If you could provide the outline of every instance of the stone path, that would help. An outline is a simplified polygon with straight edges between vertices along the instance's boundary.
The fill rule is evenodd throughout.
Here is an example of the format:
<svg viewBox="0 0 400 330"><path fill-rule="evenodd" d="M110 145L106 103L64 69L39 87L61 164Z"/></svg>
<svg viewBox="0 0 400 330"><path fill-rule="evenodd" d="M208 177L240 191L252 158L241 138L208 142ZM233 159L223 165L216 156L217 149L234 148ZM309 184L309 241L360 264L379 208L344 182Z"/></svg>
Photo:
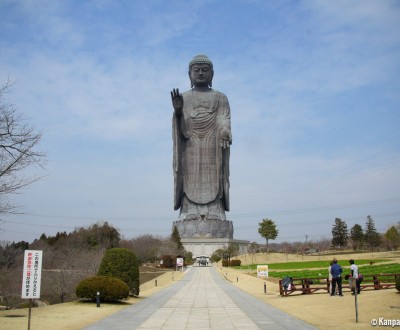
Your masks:
<svg viewBox="0 0 400 330"><path fill-rule="evenodd" d="M243 329L247 330L260 329L316 329L311 326L251 296L230 284L219 276L213 267L194 267L189 269L184 279L169 287L145 299L85 328L85 330L134 329L146 330L153 329L175 330L182 329Z"/></svg>

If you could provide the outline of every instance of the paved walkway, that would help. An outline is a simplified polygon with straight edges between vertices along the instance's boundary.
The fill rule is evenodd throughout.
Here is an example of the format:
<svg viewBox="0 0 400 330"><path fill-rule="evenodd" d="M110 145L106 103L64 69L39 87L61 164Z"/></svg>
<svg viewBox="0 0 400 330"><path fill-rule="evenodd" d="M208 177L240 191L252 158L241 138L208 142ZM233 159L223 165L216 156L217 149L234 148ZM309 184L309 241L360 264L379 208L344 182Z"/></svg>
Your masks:
<svg viewBox="0 0 400 330"><path fill-rule="evenodd" d="M255 298L230 284L219 276L213 267L193 267L188 270L188 274L179 282L145 299L85 328L87 330L152 329L174 330L183 329L239 329L243 330L264 329L316 329L311 326Z"/></svg>

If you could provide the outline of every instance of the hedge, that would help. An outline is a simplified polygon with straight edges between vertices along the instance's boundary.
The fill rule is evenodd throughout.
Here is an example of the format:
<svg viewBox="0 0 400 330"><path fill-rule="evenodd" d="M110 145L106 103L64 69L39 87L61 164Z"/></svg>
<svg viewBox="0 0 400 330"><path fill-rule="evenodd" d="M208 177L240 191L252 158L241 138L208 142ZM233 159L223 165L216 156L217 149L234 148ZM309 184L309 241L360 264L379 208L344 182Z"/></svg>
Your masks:
<svg viewBox="0 0 400 330"><path fill-rule="evenodd" d="M114 277L104 276L93 276L95 277L90 277L83 280L79 283L76 289L76 296L81 298L85 298L95 300L98 292L100 292L101 301L106 301L111 302L121 300L127 298L129 295L129 288L126 283L119 279Z"/></svg>

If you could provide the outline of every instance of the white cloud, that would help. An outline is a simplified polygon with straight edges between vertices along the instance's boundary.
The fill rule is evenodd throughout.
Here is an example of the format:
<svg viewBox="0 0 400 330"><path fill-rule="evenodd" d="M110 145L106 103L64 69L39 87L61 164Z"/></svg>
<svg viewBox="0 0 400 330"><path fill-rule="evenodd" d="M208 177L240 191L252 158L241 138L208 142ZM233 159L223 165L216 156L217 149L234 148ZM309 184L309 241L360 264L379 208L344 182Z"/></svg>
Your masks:
<svg viewBox="0 0 400 330"><path fill-rule="evenodd" d="M132 235L137 231L157 229L161 233L169 233L171 224L177 215L172 209L171 103L169 93L172 88L188 89L187 62L198 52L208 53L215 62L214 87L228 95L232 110L233 142L231 156L232 210L229 214L235 222L237 238L261 241L256 231L258 221L272 213L286 228L292 223L306 223L304 230L297 226L295 236L283 229L286 237L305 235L310 227L315 226L315 235L328 235L334 216L357 220L370 212L385 213L384 206L363 205L358 208L341 207L349 204L395 198L400 195L398 144L395 139L399 121L398 108L399 9L395 3L383 1L339 2L314 1L273 4L262 1L236 2L229 8L214 1L191 4L178 1L128 4L97 2L93 5L46 2L23 2L9 9L0 34L0 71L18 80L8 100L45 132L42 146L49 154L48 176L16 199L34 213L71 217L59 225L87 223L100 216L114 218L119 227ZM152 218L154 224L118 221L118 218ZM339 207L307 214L289 210L316 209L334 205ZM400 213L391 203L386 212ZM389 217L381 221L385 225L394 219ZM376 108L377 103L384 105L384 111ZM246 17L245 24L234 25Z"/></svg>

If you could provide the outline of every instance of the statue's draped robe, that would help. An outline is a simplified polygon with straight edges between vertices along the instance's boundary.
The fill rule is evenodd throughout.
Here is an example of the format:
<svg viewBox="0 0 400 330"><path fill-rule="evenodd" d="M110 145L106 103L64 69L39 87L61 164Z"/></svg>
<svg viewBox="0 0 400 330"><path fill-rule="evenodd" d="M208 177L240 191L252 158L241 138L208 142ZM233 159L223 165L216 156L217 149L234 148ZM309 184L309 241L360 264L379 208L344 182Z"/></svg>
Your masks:
<svg viewBox="0 0 400 330"><path fill-rule="evenodd" d="M173 116L173 144L174 196L174 210L181 208L181 220L187 216L196 217L205 217L198 212L198 207L182 206L185 202L191 205L197 205L201 207L211 205L209 211L211 218L226 219L224 211L229 211L229 148L221 148L221 131L231 132L230 121L230 110L228 100L223 93L211 89L205 92L191 91L183 93L183 112L181 117ZM212 211L217 208L221 210L217 215Z"/></svg>

